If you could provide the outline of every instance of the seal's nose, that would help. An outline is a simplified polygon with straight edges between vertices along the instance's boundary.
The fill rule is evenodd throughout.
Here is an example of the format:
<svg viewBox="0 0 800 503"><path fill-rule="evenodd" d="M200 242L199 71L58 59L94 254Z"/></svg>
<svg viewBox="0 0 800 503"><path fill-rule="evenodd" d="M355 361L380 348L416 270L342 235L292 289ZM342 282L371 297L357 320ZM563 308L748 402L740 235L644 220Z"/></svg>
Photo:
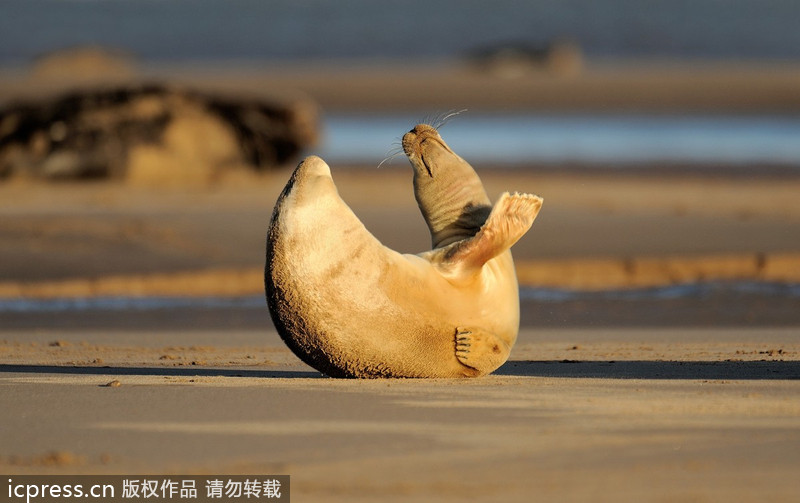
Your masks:
<svg viewBox="0 0 800 503"><path fill-rule="evenodd" d="M422 135L428 133L435 133L437 129L427 124L422 123L417 125L410 131L418 135Z"/></svg>
<svg viewBox="0 0 800 503"><path fill-rule="evenodd" d="M436 129L430 125L420 123L403 136L402 141L403 150L407 154L414 151L428 138L432 136L438 136L438 133Z"/></svg>
<svg viewBox="0 0 800 503"><path fill-rule="evenodd" d="M403 150L407 155L411 154L414 150L415 141L417 137L416 128L414 128L403 136L402 141L402 146Z"/></svg>

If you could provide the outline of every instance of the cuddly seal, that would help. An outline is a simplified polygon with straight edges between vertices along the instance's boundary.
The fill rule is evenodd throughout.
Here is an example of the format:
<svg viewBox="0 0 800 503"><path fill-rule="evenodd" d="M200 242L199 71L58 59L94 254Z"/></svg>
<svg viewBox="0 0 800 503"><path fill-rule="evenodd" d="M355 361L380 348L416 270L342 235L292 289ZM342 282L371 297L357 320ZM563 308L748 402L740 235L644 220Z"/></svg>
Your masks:
<svg viewBox="0 0 800 503"><path fill-rule="evenodd" d="M286 344L305 363L332 377L465 377L489 374L505 362L517 337L519 322L518 287L510 247L531 227L543 201L535 195L504 193L493 207L474 169L447 146L435 128L421 123L403 137L403 148L414 169L414 186L417 202L431 233L433 249L417 255L401 254L382 245L364 226L338 194L328 165L318 157L308 157L297 166L277 201L268 230L265 275L266 296L273 322Z"/></svg>

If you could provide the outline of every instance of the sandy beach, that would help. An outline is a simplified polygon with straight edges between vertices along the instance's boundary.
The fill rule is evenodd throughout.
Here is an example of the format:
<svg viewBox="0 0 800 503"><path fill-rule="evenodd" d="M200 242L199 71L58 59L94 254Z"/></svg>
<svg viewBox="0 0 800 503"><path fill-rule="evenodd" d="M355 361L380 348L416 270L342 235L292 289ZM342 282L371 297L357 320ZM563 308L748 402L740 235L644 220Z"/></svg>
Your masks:
<svg viewBox="0 0 800 503"><path fill-rule="evenodd" d="M792 501L800 488L794 475L798 462L800 349L794 329L524 329L509 363L488 378L465 381L390 380L360 381L327 379L298 363L272 330L23 332L4 334L0 382L6 402L1 415L5 432L0 465L5 473L169 474L244 473L291 474L294 501L529 501L531 497L564 501L757 501Z"/></svg>
<svg viewBox="0 0 800 503"><path fill-rule="evenodd" d="M800 463L800 350L797 299L715 295L704 298L629 301L600 298L557 303L523 299L523 330L509 362L493 375L473 381L335 380L325 378L297 360L275 334L264 305L242 308L4 312L0 343L0 383L3 399L1 468L7 474L290 473L294 501L530 501L531 496L561 501L792 501L800 490L794 475ZM194 191L133 190L119 185L49 186L9 185L2 187L3 289L28 287L31 298L132 294L170 294L259 295L264 228L286 171L249 184ZM556 260L602 274L609 264L635 257L701 261L701 271L713 271L720 257L793 256L798 238L797 180L651 178L500 174L483 176L491 193L514 187L544 194L547 204L531 233L514 249L518 264L538 269ZM428 237L411 195L409 174L394 166L391 170L334 170L344 198L386 244L410 252L426 248ZM385 191L379 199L363 188L376 186ZM588 290L599 286L579 274ZM734 265L744 279L759 280Z"/></svg>
<svg viewBox="0 0 800 503"><path fill-rule="evenodd" d="M0 182L0 471L9 474L289 474L293 501L795 501L800 493L800 296L800 177L789 175L752 176L731 172L559 169L528 165L528 169L486 170L476 166L492 199L508 189L543 195L546 204L531 231L513 249L522 291L522 331L509 361L494 374L477 380L338 380L326 378L300 362L280 340L261 301L265 230L275 201L292 167L260 175L233 174L212 186L159 188L108 182L46 184L25 179ZM488 81L459 69L421 83L405 67L362 75L356 88L330 68L310 78L308 69L215 80L205 73L205 85L243 89L287 89L316 98L324 110L449 109L469 98L486 110L640 109L756 113L797 112L796 68L744 73L729 68L591 71L569 83L540 75L521 80ZM427 249L430 239L412 193L410 168L401 159L388 167L331 166L340 194L386 246L411 254ZM34 90L23 78L2 80L2 98ZM151 299L195 299L185 304L136 304ZM134 299L127 307L102 303L118 297ZM713 92L719 82L729 82L724 93ZM461 95L447 93L459 81ZM486 86L503 91L487 95Z"/></svg>

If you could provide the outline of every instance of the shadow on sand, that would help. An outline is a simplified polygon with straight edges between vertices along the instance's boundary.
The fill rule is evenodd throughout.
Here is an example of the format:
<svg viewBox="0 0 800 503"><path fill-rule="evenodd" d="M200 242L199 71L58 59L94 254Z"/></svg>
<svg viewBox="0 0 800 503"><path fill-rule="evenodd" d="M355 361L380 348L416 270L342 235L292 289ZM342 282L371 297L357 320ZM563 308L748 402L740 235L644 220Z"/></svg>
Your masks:
<svg viewBox="0 0 800 503"><path fill-rule="evenodd" d="M175 376L198 377L249 377L272 378L317 378L324 377L321 373L312 371L239 369L189 368L149 367L106 367L82 366L32 365L24 365L2 364L0 368L0 373L62 374L93 375L146 376Z"/></svg>
<svg viewBox="0 0 800 503"><path fill-rule="evenodd" d="M581 378L630 379L738 380L800 380L800 361L583 361L565 360L561 361L509 361L493 373L499 376ZM246 369L143 367L112 367L0 364L0 373L61 374L91 375L219 377L280 378L284 379L303 378L325 378L323 374L314 371Z"/></svg>
<svg viewBox="0 0 800 503"><path fill-rule="evenodd" d="M800 361L583 361L565 360L563 361L509 361L493 373L497 375L531 377L590 378L623 379L674 379L697 380L763 380L800 379Z"/></svg>

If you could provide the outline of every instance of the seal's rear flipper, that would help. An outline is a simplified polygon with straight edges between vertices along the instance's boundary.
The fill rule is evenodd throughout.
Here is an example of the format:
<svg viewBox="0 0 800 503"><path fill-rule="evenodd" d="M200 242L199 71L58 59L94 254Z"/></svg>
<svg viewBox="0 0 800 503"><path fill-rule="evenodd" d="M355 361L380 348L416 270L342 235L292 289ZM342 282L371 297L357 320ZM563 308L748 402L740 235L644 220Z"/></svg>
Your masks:
<svg viewBox="0 0 800 503"><path fill-rule="evenodd" d="M492 333L477 327L457 327L455 337L455 356L461 364L477 372L470 372L466 375L473 377L490 373L502 365L507 359L510 353L510 348L508 344Z"/></svg>
<svg viewBox="0 0 800 503"><path fill-rule="evenodd" d="M469 274L478 271L488 261L506 251L514 244L529 230L543 203L543 199L535 195L515 193L515 194L504 193L495 205L485 223L474 237L457 242L446 249L440 265L453 273L460 274Z"/></svg>

